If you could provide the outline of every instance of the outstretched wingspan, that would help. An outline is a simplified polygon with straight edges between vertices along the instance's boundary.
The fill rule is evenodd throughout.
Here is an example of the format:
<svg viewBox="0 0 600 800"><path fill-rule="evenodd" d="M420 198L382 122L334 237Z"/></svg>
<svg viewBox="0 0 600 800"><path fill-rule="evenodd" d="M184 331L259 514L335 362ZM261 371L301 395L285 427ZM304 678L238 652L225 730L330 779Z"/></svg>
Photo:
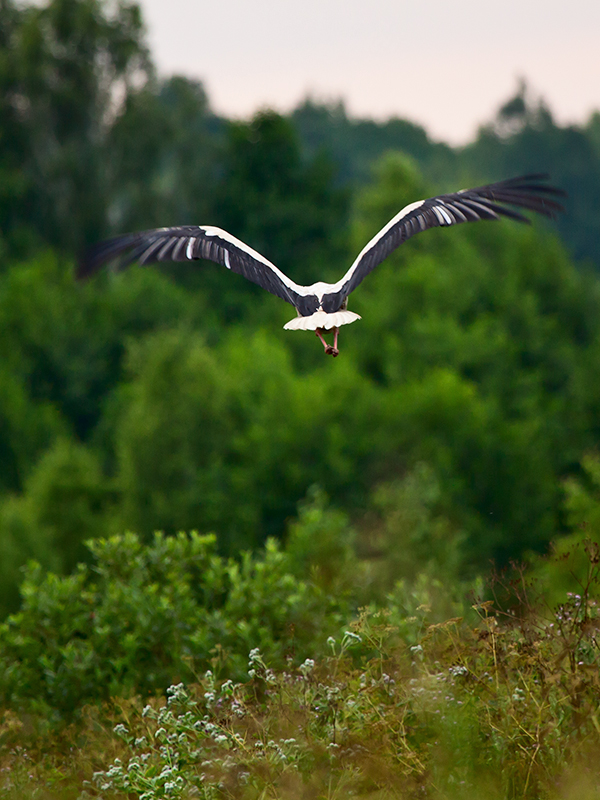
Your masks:
<svg viewBox="0 0 600 800"><path fill-rule="evenodd" d="M548 179L547 174L531 174L516 178L415 202L405 207L367 243L343 278L334 285L324 300L323 308L338 308L341 303L362 281L365 277L402 243L416 234L433 227L446 226L485 219L499 219L502 215L529 224L529 219L513 209L511 205L537 212L551 218L564 209L553 197L566 195L563 191L542 182Z"/></svg>
<svg viewBox="0 0 600 800"><path fill-rule="evenodd" d="M90 276L108 262L118 258L117 267L120 271L135 261L146 264L162 261L180 261L205 259L215 262L244 277L298 308L310 305L309 314L317 308L316 299L308 296L304 287L299 286L259 253L224 230L211 226L181 226L156 229L118 236L100 243L90 248L79 262L77 276L84 279Z"/></svg>

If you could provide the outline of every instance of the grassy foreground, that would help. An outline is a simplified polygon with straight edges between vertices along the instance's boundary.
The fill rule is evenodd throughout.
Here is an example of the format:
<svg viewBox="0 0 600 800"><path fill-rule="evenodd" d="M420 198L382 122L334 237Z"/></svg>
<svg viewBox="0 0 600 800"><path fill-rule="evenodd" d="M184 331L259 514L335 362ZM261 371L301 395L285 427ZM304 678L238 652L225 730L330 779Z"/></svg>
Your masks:
<svg viewBox="0 0 600 800"><path fill-rule="evenodd" d="M3 798L282 798L411 797L454 798L600 798L600 713L598 580L600 559L597 545L586 544L587 568L578 590L553 609L532 605L529 584L519 575L509 583L497 582L513 598L510 612L507 597L473 606L465 617L429 625L429 609L421 605L412 617L399 619L396 609L363 609L353 623L328 642L330 654L298 663L291 654L286 668L271 669L256 648L249 655L247 682L219 679L223 654L216 653L213 665L196 683L172 685L163 697L120 699L87 708L77 720L57 729L40 716L6 711L1 719L0 794Z"/></svg>

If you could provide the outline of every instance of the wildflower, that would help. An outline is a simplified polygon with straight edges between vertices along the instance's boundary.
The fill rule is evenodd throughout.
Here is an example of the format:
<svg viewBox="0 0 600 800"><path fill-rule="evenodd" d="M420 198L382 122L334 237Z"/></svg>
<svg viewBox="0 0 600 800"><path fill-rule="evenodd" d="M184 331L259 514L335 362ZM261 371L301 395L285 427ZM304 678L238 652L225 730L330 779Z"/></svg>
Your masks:
<svg viewBox="0 0 600 800"><path fill-rule="evenodd" d="M342 643L343 646L350 646L353 644L357 644L362 642L362 638L357 634L353 632L349 631L345 631Z"/></svg>
<svg viewBox="0 0 600 800"><path fill-rule="evenodd" d="M180 703L185 702L188 698L183 682L178 684L169 686L166 691L167 697L167 705L171 705L173 703Z"/></svg>
<svg viewBox="0 0 600 800"><path fill-rule="evenodd" d="M239 718L245 716L245 710L243 706L237 701L233 700L231 704L231 709L234 714Z"/></svg>

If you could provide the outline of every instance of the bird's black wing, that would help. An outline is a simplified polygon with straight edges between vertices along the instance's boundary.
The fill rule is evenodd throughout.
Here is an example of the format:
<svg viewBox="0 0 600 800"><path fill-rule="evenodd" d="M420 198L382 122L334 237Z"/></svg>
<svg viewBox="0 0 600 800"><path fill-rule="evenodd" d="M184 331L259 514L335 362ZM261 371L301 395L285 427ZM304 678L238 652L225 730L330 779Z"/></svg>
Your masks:
<svg viewBox="0 0 600 800"><path fill-rule="evenodd" d="M91 247L78 262L77 277L83 279L90 277L106 263L117 259L117 269L121 270L137 260L142 265L164 261L193 261L203 259L215 262L244 277L296 307L303 305L307 298L305 292L274 265L253 249L222 229L210 226L182 226L156 229L118 236Z"/></svg>
<svg viewBox="0 0 600 800"><path fill-rule="evenodd" d="M402 209L393 219L368 242L345 275L335 286L335 291L324 298L324 305L339 308L340 303L359 285L362 280L396 248L414 235L429 228L441 226L449 226L465 222L499 218L505 216L521 222L529 223L529 219L509 206L514 206L533 211L552 218L564 208L553 198L565 195L563 191L545 183L548 178L546 174L531 174L475 188L438 196L411 204Z"/></svg>

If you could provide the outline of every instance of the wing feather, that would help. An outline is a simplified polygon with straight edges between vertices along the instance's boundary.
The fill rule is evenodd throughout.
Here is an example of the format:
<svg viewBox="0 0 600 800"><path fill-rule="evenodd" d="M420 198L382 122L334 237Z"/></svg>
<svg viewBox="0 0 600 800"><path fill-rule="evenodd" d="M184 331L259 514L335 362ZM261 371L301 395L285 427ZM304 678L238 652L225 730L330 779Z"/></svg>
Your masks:
<svg viewBox="0 0 600 800"><path fill-rule="evenodd" d="M194 261L202 259L217 263L242 276L295 306L305 301L300 287L263 256L253 249L222 229L210 226L181 226L177 227L155 229L116 237L95 245L88 250L78 264L77 277L83 279L90 277L106 263L117 259L117 269L122 270L137 260L142 265L166 261Z"/></svg>
<svg viewBox="0 0 600 800"><path fill-rule="evenodd" d="M487 219L496 220L504 216L520 222L529 223L530 219L509 206L515 206L553 218L565 208L554 198L566 195L563 191L546 183L548 176L544 174L531 174L475 188L438 196L406 206L365 246L343 278L334 285L328 297L332 307L346 298L374 268L380 264L394 249L417 233L433 227L446 226Z"/></svg>

